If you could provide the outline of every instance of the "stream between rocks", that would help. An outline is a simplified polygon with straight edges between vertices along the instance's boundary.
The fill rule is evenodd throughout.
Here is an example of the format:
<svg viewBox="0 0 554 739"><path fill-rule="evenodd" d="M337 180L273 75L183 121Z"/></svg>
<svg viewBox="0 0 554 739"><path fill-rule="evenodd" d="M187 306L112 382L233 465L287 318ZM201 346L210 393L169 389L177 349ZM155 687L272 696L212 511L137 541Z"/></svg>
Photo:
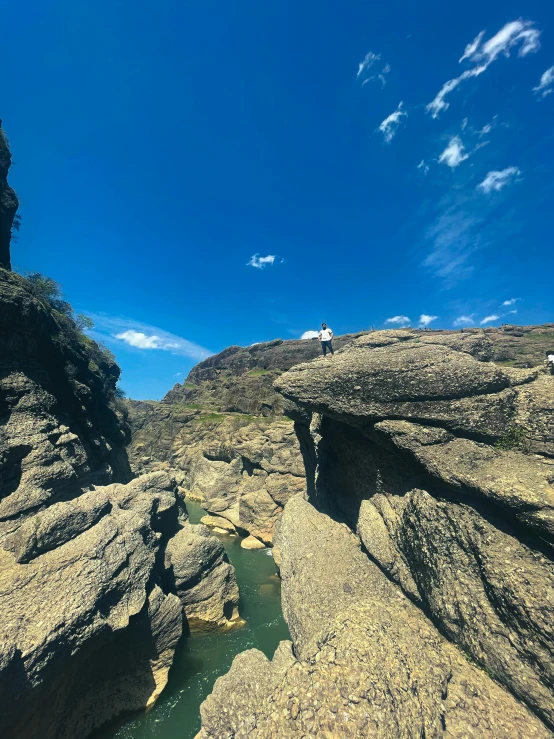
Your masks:
<svg viewBox="0 0 554 739"><path fill-rule="evenodd" d="M228 671L235 656L246 649L257 648L271 658L280 641L290 638L287 626L282 615L280 585L275 564L269 550L246 550L241 548L239 536L219 535L235 571L240 593L239 615L248 622L246 626L226 633L192 634L181 643L176 653L168 684L158 702L151 711L127 717L94 734L94 739L192 739L200 729L200 705L211 692L216 679ZM196 524L206 512L196 503L187 499L186 503L191 523Z"/></svg>

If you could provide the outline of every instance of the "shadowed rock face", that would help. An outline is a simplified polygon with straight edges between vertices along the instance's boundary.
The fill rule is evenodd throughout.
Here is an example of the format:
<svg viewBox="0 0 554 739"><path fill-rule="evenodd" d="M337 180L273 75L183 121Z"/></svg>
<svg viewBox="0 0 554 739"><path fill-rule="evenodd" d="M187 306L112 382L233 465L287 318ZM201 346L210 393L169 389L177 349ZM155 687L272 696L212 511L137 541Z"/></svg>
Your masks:
<svg viewBox="0 0 554 739"><path fill-rule="evenodd" d="M8 185L7 179L9 170L11 165L11 156L7 139L5 134L2 129L0 120L0 268L11 269L10 250L10 246L12 227L14 219L19 203L16 195L12 188Z"/></svg>
<svg viewBox="0 0 554 739"><path fill-rule="evenodd" d="M233 568L227 563L222 545L214 537L202 536L183 553L177 545L193 527L186 521L186 509L176 494L176 481L162 470L133 479L125 450L128 428L113 405L113 392L120 368L50 305L32 295L24 279L0 268L0 644L0 735L16 739L80 739L118 714L151 706L164 688L184 621L184 607L200 591L210 593L208 613L202 613L205 620L238 596ZM171 582L164 563L168 552L177 553L170 563L195 572L197 582ZM224 569L226 590L220 587ZM208 548L212 557L202 558Z"/></svg>
<svg viewBox="0 0 554 739"><path fill-rule="evenodd" d="M306 451L308 500L296 496L288 502L275 532L274 549L283 580L283 608L294 646L281 645L271 663L255 649L237 657L229 673L216 682L213 693L202 706L202 739L225 736L466 737L552 736L554 721L553 554L554 450L552 446L554 379L542 369L528 370L489 364L495 346L486 337L457 339L402 332L374 332L338 354L332 362L320 360L293 368L279 378L275 386L298 407L295 417Z"/></svg>

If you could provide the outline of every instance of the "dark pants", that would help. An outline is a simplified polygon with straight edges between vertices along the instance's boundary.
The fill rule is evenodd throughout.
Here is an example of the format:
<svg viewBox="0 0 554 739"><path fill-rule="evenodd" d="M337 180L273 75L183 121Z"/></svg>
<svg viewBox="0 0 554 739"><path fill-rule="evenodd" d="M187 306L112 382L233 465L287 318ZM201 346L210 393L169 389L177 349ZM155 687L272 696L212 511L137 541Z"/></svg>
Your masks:
<svg viewBox="0 0 554 739"><path fill-rule="evenodd" d="M328 350L334 355L334 351L332 345L332 341L330 340L328 341L321 341L323 356L326 356Z"/></svg>

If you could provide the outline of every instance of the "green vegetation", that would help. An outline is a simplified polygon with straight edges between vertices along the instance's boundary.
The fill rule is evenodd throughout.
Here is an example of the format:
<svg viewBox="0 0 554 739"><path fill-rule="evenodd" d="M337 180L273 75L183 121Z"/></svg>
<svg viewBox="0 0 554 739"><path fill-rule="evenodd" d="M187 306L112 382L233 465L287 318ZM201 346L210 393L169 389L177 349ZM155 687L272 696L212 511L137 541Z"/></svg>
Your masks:
<svg viewBox="0 0 554 739"><path fill-rule="evenodd" d="M269 375L274 373L274 370L260 369L252 369L248 371L248 375L254 377Z"/></svg>
<svg viewBox="0 0 554 739"><path fill-rule="evenodd" d="M201 415L197 417L192 420L193 423L220 423L227 417L223 414L215 413L209 413L207 414Z"/></svg>
<svg viewBox="0 0 554 739"><path fill-rule="evenodd" d="M84 384L96 393L103 396L113 409L124 415L128 412L122 403L125 393L117 384L120 374L120 370L115 361L115 357L111 351L88 336L84 331L92 329L94 324L91 318L82 314L75 314L71 304L64 299L61 287L53 278L45 276L36 271L20 276L29 292L39 301L51 310L57 326L57 332L52 335L52 342L57 346L66 360L64 370L67 379L74 384Z"/></svg>
<svg viewBox="0 0 554 739"><path fill-rule="evenodd" d="M526 446L526 435L524 429L519 426L515 425L510 427L504 435L498 439L494 446L494 449L506 451L519 449L520 450L525 450Z"/></svg>

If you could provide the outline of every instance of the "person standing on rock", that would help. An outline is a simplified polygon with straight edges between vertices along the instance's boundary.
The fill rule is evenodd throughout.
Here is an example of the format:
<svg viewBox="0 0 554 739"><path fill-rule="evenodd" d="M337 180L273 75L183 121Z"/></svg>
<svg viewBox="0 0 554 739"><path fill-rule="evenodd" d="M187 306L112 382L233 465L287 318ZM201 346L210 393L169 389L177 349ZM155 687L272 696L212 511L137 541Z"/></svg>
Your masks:
<svg viewBox="0 0 554 739"><path fill-rule="evenodd" d="M554 350L550 351L546 351L547 362L547 368L549 369L550 373L554 375Z"/></svg>
<svg viewBox="0 0 554 739"><path fill-rule="evenodd" d="M319 333L318 337L321 343L323 356L326 357L328 349L334 356L334 351L332 345L333 333L331 329L327 327L326 323L322 323L322 328Z"/></svg>

